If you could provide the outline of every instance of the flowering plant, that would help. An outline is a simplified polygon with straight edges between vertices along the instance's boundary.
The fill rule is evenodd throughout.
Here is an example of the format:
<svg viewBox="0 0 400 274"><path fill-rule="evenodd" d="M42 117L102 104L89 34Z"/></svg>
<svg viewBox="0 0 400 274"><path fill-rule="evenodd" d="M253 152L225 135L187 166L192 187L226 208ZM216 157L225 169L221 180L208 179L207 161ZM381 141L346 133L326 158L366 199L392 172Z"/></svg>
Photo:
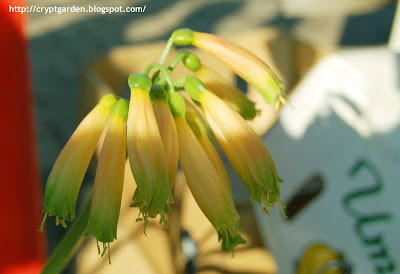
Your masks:
<svg viewBox="0 0 400 274"><path fill-rule="evenodd" d="M252 200L257 201L263 212L269 214L268 208L278 203L283 213L283 206L280 201L280 184L282 180L278 175L274 162L265 145L246 121L254 118L257 114L255 104L216 72L202 64L195 54L184 51L180 52L169 66L164 66L165 60L173 44L181 46L195 46L221 60L260 92L267 103L284 103L283 84L265 63L248 51L215 35L197 32L187 29L180 29L173 32L158 63L149 64L144 72L130 74L128 82L132 95L129 101L112 94L105 95L93 110L85 117L59 155L48 178L44 199L44 218L39 231L43 231L46 218L54 215L57 224L67 227L67 221L74 221L76 201L83 178L101 135L105 130L105 137L99 157L91 200L75 222L63 242L69 242L51 256L43 272L57 272L65 262L60 263L60 257L68 257L83 234L92 235L103 245L103 252L97 245L99 254L104 255L107 249L111 264L110 243L117 239L117 227L120 210L126 157L127 152L132 173L137 184L130 206L139 208L140 214L136 221L143 221L144 233L149 219L159 216L164 229L169 227L168 216L175 198L171 195L179 162L195 201L216 230L223 250L233 252L236 246L246 242L242 237L238 214L233 199L228 175L210 137L213 134L248 190ZM188 70L189 75L173 80L170 74L181 61Z"/></svg>

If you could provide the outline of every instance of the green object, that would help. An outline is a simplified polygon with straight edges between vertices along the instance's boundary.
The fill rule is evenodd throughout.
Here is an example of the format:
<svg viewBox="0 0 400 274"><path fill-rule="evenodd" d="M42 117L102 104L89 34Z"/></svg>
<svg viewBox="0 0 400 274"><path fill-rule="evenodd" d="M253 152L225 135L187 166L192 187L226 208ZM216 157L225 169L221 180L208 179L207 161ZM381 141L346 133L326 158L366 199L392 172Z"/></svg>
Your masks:
<svg viewBox="0 0 400 274"><path fill-rule="evenodd" d="M193 76L187 76L185 79L184 87L187 93L191 96L193 100L199 101L201 96L201 93L207 90L204 84L197 78Z"/></svg>
<svg viewBox="0 0 400 274"><path fill-rule="evenodd" d="M198 57L192 53L188 53L183 60L184 65L189 69L192 71L196 71L201 68L201 63Z"/></svg>
<svg viewBox="0 0 400 274"><path fill-rule="evenodd" d="M84 234L87 228L88 222L91 199L89 199L86 203L83 209L69 229L64 237L50 256L47 261L42 271L43 274L49 274L60 273L66 266L70 261L82 243Z"/></svg>
<svg viewBox="0 0 400 274"><path fill-rule="evenodd" d="M133 73L129 76L128 80L128 84L131 89L136 88L141 88L149 92L152 86L152 82L150 78L145 74L137 73Z"/></svg>
<svg viewBox="0 0 400 274"><path fill-rule="evenodd" d="M129 107L129 101L124 99L121 99L119 100L113 104L110 110L110 113L120 115L126 121L127 119Z"/></svg>
<svg viewBox="0 0 400 274"><path fill-rule="evenodd" d="M181 46L186 46L191 45L192 42L194 38L193 35L194 34L193 31L187 28L182 28L184 29L179 29L173 32L171 37L174 43L175 44Z"/></svg>
<svg viewBox="0 0 400 274"><path fill-rule="evenodd" d="M185 102L181 94L177 92L176 92L169 94L169 98L168 102L172 113L174 117L181 116L183 116L184 118L186 111L186 107Z"/></svg>
<svg viewBox="0 0 400 274"><path fill-rule="evenodd" d="M168 100L168 95L167 91L160 85L156 84L152 86L150 93L150 97L152 101L156 99L167 100Z"/></svg>

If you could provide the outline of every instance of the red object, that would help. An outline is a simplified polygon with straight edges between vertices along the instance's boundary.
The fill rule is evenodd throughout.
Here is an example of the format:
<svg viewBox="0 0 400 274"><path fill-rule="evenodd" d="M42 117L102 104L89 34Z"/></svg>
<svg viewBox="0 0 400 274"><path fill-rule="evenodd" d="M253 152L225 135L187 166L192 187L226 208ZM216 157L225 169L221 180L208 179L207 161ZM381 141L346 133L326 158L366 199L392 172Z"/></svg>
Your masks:
<svg viewBox="0 0 400 274"><path fill-rule="evenodd" d="M39 273L46 256L46 241L44 235L38 231L42 217L41 208L42 207L37 155L37 144L35 135L34 108L29 64L28 45L25 32L27 13L13 12L9 7L26 7L23 0L0 0L0 7L0 115L1 119L0 130L0 187L1 191L0 206L0 216L1 220L0 231L0 273Z"/></svg>

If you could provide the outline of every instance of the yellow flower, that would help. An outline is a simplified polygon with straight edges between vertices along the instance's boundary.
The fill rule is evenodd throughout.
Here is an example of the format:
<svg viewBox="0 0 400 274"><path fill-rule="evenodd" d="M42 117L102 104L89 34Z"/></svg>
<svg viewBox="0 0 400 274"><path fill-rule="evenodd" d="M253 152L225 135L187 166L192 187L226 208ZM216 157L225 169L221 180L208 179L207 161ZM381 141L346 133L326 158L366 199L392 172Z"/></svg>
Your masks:
<svg viewBox="0 0 400 274"><path fill-rule="evenodd" d="M179 152L178 139L175 125L174 120L169 107L168 100L168 96L166 92L160 87L154 86L151 90L150 95L152 98L154 112L162 141L166 159L167 164L169 181L170 189L172 189L175 179L177 173Z"/></svg>
<svg viewBox="0 0 400 274"><path fill-rule="evenodd" d="M75 217L75 210L78 193L85 174L94 152L99 139L104 127L109 114L110 107L117 101L116 97L112 94L108 94L101 99L99 103L83 120L77 128L59 155L49 175L46 186L44 200L44 208L45 216L40 230L43 231L44 221L48 215L55 215L57 224L61 223L66 228L64 220L72 221Z"/></svg>
<svg viewBox="0 0 400 274"><path fill-rule="evenodd" d="M134 195L132 206L139 207L145 220L144 229L146 228L148 217L154 218L159 214L164 227L168 228L168 223L164 215L169 212L168 200L172 200L169 182L167 164L162 141L155 116L149 93L152 84L150 79L144 74L133 73L129 77L128 83L131 89L131 94L128 118L127 123L127 143L128 153L131 169L137 184L137 189Z"/></svg>
<svg viewBox="0 0 400 274"><path fill-rule="evenodd" d="M111 107L110 114L110 120L103 145L101 151L97 168L91 204L88 225L87 235L93 235L98 241L103 242L103 256L107 243L110 254L109 243L114 241L117 237L117 227L121 204L124 176L124 172L126 156L126 123L128 112L128 101L121 99Z"/></svg>
<svg viewBox="0 0 400 274"><path fill-rule="evenodd" d="M220 240L222 240L222 249L226 251L234 249L236 245L245 243L245 241L241 236L241 230L239 222L240 218L235 208L230 188L227 188L227 184L224 172L218 172L216 169L222 166L214 166L215 162L211 161L209 157L187 123L184 117L184 109L181 113L173 111L179 142L179 160L186 178L189 187L197 203L202 211L217 231Z"/></svg>
<svg viewBox="0 0 400 274"><path fill-rule="evenodd" d="M219 98L208 90L198 79L192 76L186 76L185 89L196 101L201 103L207 120L213 132L233 166L240 176L251 196L251 200L256 200L261 206L264 212L269 213L267 209L264 205L271 207L277 201L282 208L279 198L280 196L280 188L279 183L283 181L278 176L274 162L268 150L262 141L242 117Z"/></svg>
<svg viewBox="0 0 400 274"><path fill-rule="evenodd" d="M221 61L226 64L236 73L253 86L263 95L265 102L270 103L268 104L274 103L278 100L284 102L282 91L284 84L263 61L247 50L231 42L212 34L197 32L187 29L180 29L173 32L172 37L175 44L184 46L188 45L192 45L197 47L217 58Z"/></svg>
<svg viewBox="0 0 400 274"><path fill-rule="evenodd" d="M208 129L203 122L202 118L198 115L196 111L190 107L188 107L186 113L185 118L192 131L195 135L198 141L214 167L218 174L221 180L226 187L226 191L231 192L231 188L228 175L226 171L225 167L214 146L209 138Z"/></svg>
<svg viewBox="0 0 400 274"><path fill-rule="evenodd" d="M186 66L194 72L195 76L201 80L209 90L213 92L227 103L242 116L245 120L252 120L256 116L257 112L255 107L255 103L250 100L237 88L231 84L216 72L206 66L201 64L198 58L193 54L189 53L183 61ZM194 67L193 64L197 64Z"/></svg>

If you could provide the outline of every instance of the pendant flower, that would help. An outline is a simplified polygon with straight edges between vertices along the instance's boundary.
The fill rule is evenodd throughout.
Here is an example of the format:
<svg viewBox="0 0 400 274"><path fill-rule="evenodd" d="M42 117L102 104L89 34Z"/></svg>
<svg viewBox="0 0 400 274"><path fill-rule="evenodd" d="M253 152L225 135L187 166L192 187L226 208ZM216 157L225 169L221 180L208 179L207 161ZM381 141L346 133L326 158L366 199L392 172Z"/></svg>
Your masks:
<svg viewBox="0 0 400 274"><path fill-rule="evenodd" d="M281 207L283 213L283 207L279 199L280 195L280 188L279 183L282 182L277 173L275 165L272 158L263 142L241 116L215 95L206 89L206 87L196 78L192 76L186 76L185 89L193 99L201 103L207 120L212 130L227 156L244 183L251 196L251 200L256 200L260 205L264 213L270 213L265 206L272 207L275 202L278 202Z"/></svg>
<svg viewBox="0 0 400 274"><path fill-rule="evenodd" d="M202 119L195 110L190 107L190 105L186 105L188 106L185 116L186 121L189 126L206 154L217 172L221 180L226 187L226 191L231 192L231 188L229 178L224 165L219 155L214 146L210 140L208 129L204 123Z"/></svg>
<svg viewBox="0 0 400 274"><path fill-rule="evenodd" d="M60 273L84 232L95 237L100 255L99 241L103 246L102 257L108 248L110 264L110 243L117 239L117 227L120 211L127 153L137 187L133 195L131 207L138 207L140 211L137 221L144 220L144 233L149 219L160 216L160 222L166 230L169 224L166 216L171 209L169 204L174 202L171 194L179 161L190 190L199 207L217 231L222 250L234 250L237 245L246 243L241 234L240 217L235 207L228 174L213 142L215 136L251 195L251 199L259 203L264 213L269 214L267 207L272 207L278 202L284 214L280 198L280 180L271 156L262 141L244 119L253 119L257 114L254 103L217 73L202 64L195 54L180 51L168 66L164 65L173 44L195 46L213 55L230 66L234 71L257 89L268 103L285 102L282 93L283 84L265 63L246 50L215 35L197 32L187 29L179 29L172 34L158 62L149 64L143 74L134 73L129 76L128 83L131 90L130 102L110 94L103 97L95 108L84 118L59 155L50 173L46 186L44 198L44 218L40 228L42 232L47 217L55 215L56 223L66 227L65 220L72 221L75 217L76 201L84 176L97 145L102 143L91 200L84 209L70 230L71 237L66 237L50 258L44 269L45 273ZM173 79L172 72L181 62L196 75ZM104 142L99 140L106 126Z"/></svg>
<svg viewBox="0 0 400 274"><path fill-rule="evenodd" d="M165 154L167 164L170 189L172 189L177 173L179 152L178 139L175 125L174 120L169 107L168 100L168 94L163 88L154 84L150 92L150 96L152 100L154 112L159 130ZM174 201L170 201L171 203Z"/></svg>
<svg viewBox="0 0 400 274"><path fill-rule="evenodd" d="M87 235L93 235L99 241L103 243L103 256L108 245L109 254L110 250L109 243L117 239L117 227L121 204L126 156L126 124L129 102L123 99L113 104L110 111L110 120L103 145L101 151L97 168L91 204L89 217ZM109 261L111 265L110 256Z"/></svg>
<svg viewBox="0 0 400 274"><path fill-rule="evenodd" d="M134 73L129 76L128 82L131 89L131 95L127 125L127 143L128 153L131 169L137 184L137 189L134 195L131 206L135 207L139 207L144 219L144 232L146 228L148 217L154 218L159 214L165 229L169 226L165 216L170 210L168 202L173 200L170 189L167 164L162 141L153 109L149 94L152 84L151 80L144 74ZM138 221L142 219L138 218Z"/></svg>
<svg viewBox="0 0 400 274"><path fill-rule="evenodd" d="M250 100L237 88L231 84L216 72L210 68L206 66L201 64L199 59L193 53L189 53L183 61L186 67L187 67L193 71L196 77L200 79L210 91L211 91L227 103L245 119L247 120L251 120L257 115L257 111L255 107L255 103ZM193 66L194 63L197 66Z"/></svg>
<svg viewBox="0 0 400 274"><path fill-rule="evenodd" d="M109 94L104 96L92 111L84 118L60 153L49 175L46 186L44 200L44 209L45 215L41 226L39 230L43 232L44 223L47 216L56 216L56 224L61 223L62 227L66 227L65 220L72 221L75 217L75 211L78 194L85 174L109 115L110 107L118 100L114 95Z"/></svg>
<svg viewBox="0 0 400 274"><path fill-rule="evenodd" d="M284 86L283 82L279 79L269 67L269 66L253 54L245 49L231 42L212 34L206 33L196 32L189 29L179 29L173 32L172 37L175 44L183 46L192 45L201 49L228 65L232 70L249 83L256 88L257 91L263 95L265 102L271 104L277 101L284 103L285 100L282 94L282 90Z"/></svg>
<svg viewBox="0 0 400 274"><path fill-rule="evenodd" d="M181 106L178 111L173 111L179 142L179 160L186 178L187 184L197 203L202 211L217 231L219 240L222 240L222 250L226 251L233 250L239 244L243 244L246 242L241 236L241 228L239 222L240 218L235 208L231 192L227 182L226 171L217 171L217 168L224 168L219 165L215 166L216 160L215 155L212 151L214 163L209 157L187 123L184 117L185 110L183 98L181 96ZM179 109L172 107L170 109Z"/></svg>

